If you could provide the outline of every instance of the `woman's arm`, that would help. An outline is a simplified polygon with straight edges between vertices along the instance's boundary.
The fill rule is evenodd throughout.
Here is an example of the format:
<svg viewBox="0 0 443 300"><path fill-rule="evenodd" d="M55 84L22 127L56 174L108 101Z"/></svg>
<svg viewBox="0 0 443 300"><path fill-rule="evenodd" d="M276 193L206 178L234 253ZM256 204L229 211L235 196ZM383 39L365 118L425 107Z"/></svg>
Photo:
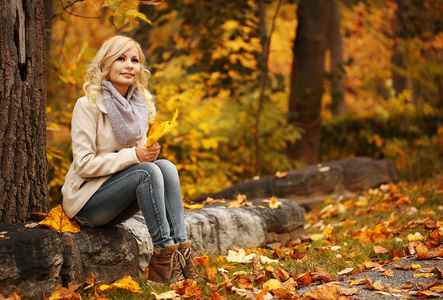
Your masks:
<svg viewBox="0 0 443 300"><path fill-rule="evenodd" d="M109 153L104 153L98 156L98 148L97 141L102 141L107 139L98 139L97 135L110 135L109 140L114 139L112 132L97 132L102 129L98 125L102 112L96 107L90 106L86 97L78 100L74 108L72 119L72 126L71 131L73 158L78 175L85 178L106 176L113 174L139 162L136 154L135 147L125 148L115 152L109 151ZM108 145L100 145L102 148ZM108 128L112 131L111 127Z"/></svg>

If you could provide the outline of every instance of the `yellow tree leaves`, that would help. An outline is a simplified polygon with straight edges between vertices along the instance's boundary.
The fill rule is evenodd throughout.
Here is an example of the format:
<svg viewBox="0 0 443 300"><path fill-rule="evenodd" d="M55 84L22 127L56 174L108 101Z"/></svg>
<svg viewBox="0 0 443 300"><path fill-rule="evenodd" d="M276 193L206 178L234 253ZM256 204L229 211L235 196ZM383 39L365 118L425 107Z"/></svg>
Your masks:
<svg viewBox="0 0 443 300"><path fill-rule="evenodd" d="M176 120L176 119L178 115L178 110L176 110L176 111L171 122L167 121L165 121L160 124L157 120L152 124L150 129L148 133L148 137L146 145L148 147L152 146L154 144L162 137L166 134L170 132L172 128L173 128L177 125Z"/></svg>
<svg viewBox="0 0 443 300"><path fill-rule="evenodd" d="M68 216L65 214L61 205L56 206L58 207L53 208L45 219L39 222L40 225L47 227L51 229L60 233L66 232L70 232L75 233L80 232L80 227L74 220L70 220Z"/></svg>

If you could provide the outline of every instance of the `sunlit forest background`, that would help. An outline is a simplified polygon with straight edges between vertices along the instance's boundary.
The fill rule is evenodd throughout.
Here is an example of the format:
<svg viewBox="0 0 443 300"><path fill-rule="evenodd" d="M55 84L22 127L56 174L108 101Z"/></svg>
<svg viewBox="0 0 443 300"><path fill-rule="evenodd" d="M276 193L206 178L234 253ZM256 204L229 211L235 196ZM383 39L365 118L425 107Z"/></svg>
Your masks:
<svg viewBox="0 0 443 300"><path fill-rule="evenodd" d="M155 0L151 1L119 0L98 1L46 0L47 28L47 118L50 197L53 205L61 201L60 189L72 158L70 142L70 121L72 109L77 99L84 95L82 89L84 74L92 58L105 39L116 34L131 36L141 43L147 58L147 67L151 73L149 88L156 97L159 121L169 120L178 108L178 126L161 140L162 157L175 162L179 170L184 198L190 200L200 195L219 190L240 181L301 167L309 163L291 155L289 145L296 145L307 131L307 127L289 120L293 73L294 47L299 23L298 10L301 1L259 0L230 1L222 0ZM394 163L400 180L417 180L441 173L443 146L443 0L367 0L363 1L337 0L341 64L334 63L333 47L327 47L324 52L319 120L321 130L318 162L365 155L377 159L391 159Z"/></svg>

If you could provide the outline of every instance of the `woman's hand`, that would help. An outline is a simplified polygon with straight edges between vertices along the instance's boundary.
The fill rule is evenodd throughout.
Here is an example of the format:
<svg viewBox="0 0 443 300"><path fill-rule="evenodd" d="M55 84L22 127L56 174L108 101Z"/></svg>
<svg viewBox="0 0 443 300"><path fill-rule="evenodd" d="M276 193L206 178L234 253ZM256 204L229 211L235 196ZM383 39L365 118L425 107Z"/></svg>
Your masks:
<svg viewBox="0 0 443 300"><path fill-rule="evenodd" d="M156 160L160 152L161 146L157 143L156 143L149 147L144 146L146 145L140 144L136 149L136 153L137 157L140 162L152 162Z"/></svg>

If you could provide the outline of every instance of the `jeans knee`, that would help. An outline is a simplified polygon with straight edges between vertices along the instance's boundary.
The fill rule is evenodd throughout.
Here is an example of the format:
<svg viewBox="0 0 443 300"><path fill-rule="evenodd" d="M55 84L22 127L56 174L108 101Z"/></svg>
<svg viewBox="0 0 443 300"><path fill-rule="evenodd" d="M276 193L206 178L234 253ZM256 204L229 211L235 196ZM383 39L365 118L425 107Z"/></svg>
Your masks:
<svg viewBox="0 0 443 300"><path fill-rule="evenodd" d="M155 161L155 163L164 173L165 171L169 172L174 171L172 172L177 172L177 168L176 167L171 161L164 159L160 159Z"/></svg>

